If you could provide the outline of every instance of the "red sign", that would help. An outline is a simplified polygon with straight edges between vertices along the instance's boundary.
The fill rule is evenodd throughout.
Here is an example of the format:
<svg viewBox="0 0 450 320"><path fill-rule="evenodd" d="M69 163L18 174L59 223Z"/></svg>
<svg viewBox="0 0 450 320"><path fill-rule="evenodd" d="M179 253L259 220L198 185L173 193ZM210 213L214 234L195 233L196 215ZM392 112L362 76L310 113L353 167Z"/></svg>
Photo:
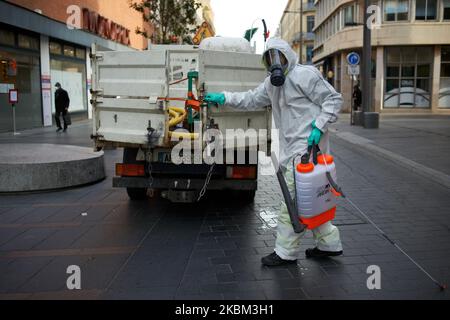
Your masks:
<svg viewBox="0 0 450 320"><path fill-rule="evenodd" d="M110 40L115 41L128 46L130 45L130 30L102 16L97 13L86 8L83 8L83 29L96 34L102 37Z"/></svg>
<svg viewBox="0 0 450 320"><path fill-rule="evenodd" d="M10 89L9 92L9 102L10 104L14 104L18 103L18 90L16 89Z"/></svg>

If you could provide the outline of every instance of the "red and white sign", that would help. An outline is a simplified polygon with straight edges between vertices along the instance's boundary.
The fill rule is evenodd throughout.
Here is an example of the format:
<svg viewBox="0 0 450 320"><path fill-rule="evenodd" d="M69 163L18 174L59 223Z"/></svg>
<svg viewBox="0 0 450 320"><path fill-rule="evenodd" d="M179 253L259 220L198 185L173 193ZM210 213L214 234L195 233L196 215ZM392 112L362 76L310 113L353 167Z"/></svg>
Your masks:
<svg viewBox="0 0 450 320"><path fill-rule="evenodd" d="M16 89L13 89L9 90L9 102L10 104L14 104L18 103L18 90Z"/></svg>

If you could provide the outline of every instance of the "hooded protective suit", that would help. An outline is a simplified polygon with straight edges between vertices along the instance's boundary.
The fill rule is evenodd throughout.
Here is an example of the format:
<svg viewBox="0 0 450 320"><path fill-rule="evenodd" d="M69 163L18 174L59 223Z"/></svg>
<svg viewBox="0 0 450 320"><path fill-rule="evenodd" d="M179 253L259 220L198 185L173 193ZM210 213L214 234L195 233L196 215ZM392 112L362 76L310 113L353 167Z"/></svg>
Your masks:
<svg viewBox="0 0 450 320"><path fill-rule="evenodd" d="M293 195L295 191L292 160L295 156L306 154L308 146L308 138L312 131L312 124L314 120L317 128L321 130L324 134L320 144L322 150L328 151L328 138L327 129L329 124L337 121L337 116L343 105L342 96L326 81L315 67L297 64L298 58L296 54L284 40L271 38L268 42L266 50L277 49L282 52L288 61L289 65L284 85L280 87L273 86L270 80L270 76L259 86L255 89L244 93L238 93L224 92L226 105L239 109L252 110L272 105L275 125L279 130L280 144L280 164L284 170L289 189ZM278 222L278 233L275 251L283 260L296 260L298 257L301 234L296 234L293 230L286 206L283 202ZM338 229L330 223L326 223L313 231L318 250L337 252L342 250Z"/></svg>

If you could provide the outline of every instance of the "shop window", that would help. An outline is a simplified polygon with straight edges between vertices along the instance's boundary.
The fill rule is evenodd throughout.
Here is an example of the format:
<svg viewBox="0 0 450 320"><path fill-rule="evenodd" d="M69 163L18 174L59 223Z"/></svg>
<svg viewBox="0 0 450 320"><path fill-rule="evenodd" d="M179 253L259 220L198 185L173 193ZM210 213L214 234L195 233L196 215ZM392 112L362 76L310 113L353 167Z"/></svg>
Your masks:
<svg viewBox="0 0 450 320"><path fill-rule="evenodd" d="M416 20L436 20L437 14L437 0L416 0Z"/></svg>
<svg viewBox="0 0 450 320"><path fill-rule="evenodd" d="M450 46L443 46L441 49L441 70L440 81L439 102L439 107L444 108L450 108Z"/></svg>
<svg viewBox="0 0 450 320"><path fill-rule="evenodd" d="M431 75L431 69L429 64L425 64L423 65L418 65L417 68L417 76L420 77L430 77Z"/></svg>
<svg viewBox="0 0 450 320"><path fill-rule="evenodd" d="M66 56L73 57L75 57L75 48L72 46L64 45L63 50L64 52L62 53Z"/></svg>
<svg viewBox="0 0 450 320"><path fill-rule="evenodd" d="M11 31L4 30L0 29L0 44L8 45L11 46L15 46L15 34Z"/></svg>
<svg viewBox="0 0 450 320"><path fill-rule="evenodd" d="M52 54L56 54L61 55L62 53L62 46L58 43L54 42L50 42L49 46L51 55Z"/></svg>
<svg viewBox="0 0 450 320"><path fill-rule="evenodd" d="M76 57L80 59L85 59L86 57L86 51L85 49L77 48L76 49Z"/></svg>
<svg viewBox="0 0 450 320"><path fill-rule="evenodd" d="M400 70L398 66L389 66L388 64L386 73L387 77L399 77L399 72Z"/></svg>
<svg viewBox="0 0 450 320"><path fill-rule="evenodd" d="M70 110L73 112L82 112L87 111L87 99L86 76L86 67L85 62L77 59L67 59L61 56L52 56L50 62L52 83L60 82L62 86L69 94L71 102ZM52 110L55 111L54 102L52 100ZM53 84L52 89L53 95L55 89Z"/></svg>
<svg viewBox="0 0 450 320"><path fill-rule="evenodd" d="M4 61L8 62L13 61L17 64L17 72L15 76L8 76L5 78L0 74L0 81L3 85L0 88L0 116L0 132L12 131L12 115L10 109L2 107L8 105L8 95L6 89L15 88L19 90L20 94L19 102L16 106L16 124L18 130L34 128L42 126L42 115L40 69L40 61L38 53L18 48L11 50L0 48L0 61Z"/></svg>
<svg viewBox="0 0 450 320"><path fill-rule="evenodd" d="M386 82L384 104L384 108L411 108L415 107L430 108L431 90L431 74L433 59L433 49L430 47L398 47L396 48L386 48Z"/></svg>
<svg viewBox="0 0 450 320"><path fill-rule="evenodd" d="M410 8L409 0L385 0L384 3L384 20L389 22L400 21L408 21L409 19L409 6Z"/></svg>
<svg viewBox="0 0 450 320"><path fill-rule="evenodd" d="M19 47L33 50L39 50L39 43L37 39L26 35L20 34L18 36L18 45Z"/></svg>
<svg viewBox="0 0 450 320"><path fill-rule="evenodd" d="M415 75L415 66L413 65L409 66L402 66L402 78L410 77L414 77Z"/></svg>

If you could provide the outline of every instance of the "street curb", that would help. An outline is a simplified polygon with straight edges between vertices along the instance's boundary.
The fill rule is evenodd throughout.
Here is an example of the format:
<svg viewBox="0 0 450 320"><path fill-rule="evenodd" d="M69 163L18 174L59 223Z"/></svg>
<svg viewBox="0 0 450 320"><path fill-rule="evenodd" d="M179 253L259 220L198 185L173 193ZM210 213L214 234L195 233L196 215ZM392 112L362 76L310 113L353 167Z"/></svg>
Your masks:
<svg viewBox="0 0 450 320"><path fill-rule="evenodd" d="M423 177L433 181L449 189L450 189L450 176L442 172L425 166L402 156L377 146L372 141L349 132L342 132L335 129L328 130L335 136L340 139L369 151L389 161L402 164L404 168L408 169L417 174Z"/></svg>

